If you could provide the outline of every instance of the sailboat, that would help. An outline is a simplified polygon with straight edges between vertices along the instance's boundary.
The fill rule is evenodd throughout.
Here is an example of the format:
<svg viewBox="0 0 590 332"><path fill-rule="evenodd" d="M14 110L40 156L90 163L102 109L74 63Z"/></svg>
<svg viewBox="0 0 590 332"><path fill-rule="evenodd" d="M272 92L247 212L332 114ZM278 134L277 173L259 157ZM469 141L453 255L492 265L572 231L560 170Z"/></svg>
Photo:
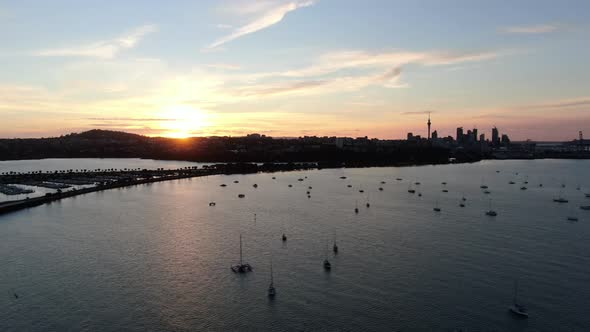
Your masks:
<svg viewBox="0 0 590 332"><path fill-rule="evenodd" d="M270 284L268 288L268 297L273 298L276 294L276 290L274 286L273 271L272 259L271 258L270 269Z"/></svg>
<svg viewBox="0 0 590 332"><path fill-rule="evenodd" d="M435 207L432 209L436 212L440 212L441 210L438 203L438 200L436 200Z"/></svg>
<svg viewBox="0 0 590 332"><path fill-rule="evenodd" d="M484 180L483 177L481 182L482 184L480 186L481 189L488 189L488 186L484 184Z"/></svg>
<svg viewBox="0 0 590 332"><path fill-rule="evenodd" d="M333 251L335 255L336 254L337 254L339 249L336 241L336 235L334 231Z"/></svg>
<svg viewBox="0 0 590 332"><path fill-rule="evenodd" d="M562 197L562 192L560 189L560 193L558 198L554 198L553 201L559 203L568 203L568 200Z"/></svg>
<svg viewBox="0 0 590 332"><path fill-rule="evenodd" d="M328 259L327 254L327 242L326 245L326 254L325 259L323 263L324 269L327 271L331 270L331 264Z"/></svg>
<svg viewBox="0 0 590 332"><path fill-rule="evenodd" d="M525 306L521 304L518 303L517 298L518 286L518 282L519 281L515 280L514 288L514 292L513 303L509 308L510 311L519 316L526 318L528 318L529 315L527 310Z"/></svg>
<svg viewBox="0 0 590 332"><path fill-rule="evenodd" d="M245 273L250 272L252 271L252 267L247 263L243 263L242 242L242 236L240 233L240 259L239 264L237 264L231 267L231 270L235 273Z"/></svg>
<svg viewBox="0 0 590 332"><path fill-rule="evenodd" d="M572 206L570 212L566 218L568 221L577 222L578 220L578 218L576 212Z"/></svg>
<svg viewBox="0 0 590 332"><path fill-rule="evenodd" d="M410 183L408 187L408 193L412 193L413 194L416 192L415 189L412 188L412 184Z"/></svg>
<svg viewBox="0 0 590 332"><path fill-rule="evenodd" d="M493 216L493 217L497 216L497 214L493 209L492 211L491 204L491 198L489 201L489 209L490 210L486 211L486 215L489 216Z"/></svg>
<svg viewBox="0 0 590 332"><path fill-rule="evenodd" d="M285 242L287 241L287 238L284 232L282 235L282 241Z"/></svg>

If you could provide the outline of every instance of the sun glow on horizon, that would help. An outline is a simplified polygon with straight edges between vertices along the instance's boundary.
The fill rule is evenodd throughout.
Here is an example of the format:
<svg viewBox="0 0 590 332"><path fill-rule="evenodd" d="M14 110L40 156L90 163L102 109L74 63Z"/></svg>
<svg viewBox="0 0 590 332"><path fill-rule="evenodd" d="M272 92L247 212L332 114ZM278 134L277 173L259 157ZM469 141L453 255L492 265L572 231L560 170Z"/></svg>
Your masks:
<svg viewBox="0 0 590 332"><path fill-rule="evenodd" d="M209 114L202 110L188 105L178 104L165 107L161 115L165 120L159 123L159 125L162 131L162 136L172 138L186 138L200 134L203 129L211 125Z"/></svg>

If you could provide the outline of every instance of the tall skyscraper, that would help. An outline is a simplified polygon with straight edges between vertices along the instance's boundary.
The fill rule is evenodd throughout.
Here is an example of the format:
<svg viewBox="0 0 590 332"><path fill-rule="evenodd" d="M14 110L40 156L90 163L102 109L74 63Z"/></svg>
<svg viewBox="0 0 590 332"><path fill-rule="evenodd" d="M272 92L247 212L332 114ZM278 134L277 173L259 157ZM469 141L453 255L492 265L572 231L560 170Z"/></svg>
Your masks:
<svg viewBox="0 0 590 332"><path fill-rule="evenodd" d="M463 127L458 127L456 130L456 140L458 143L462 143L463 141Z"/></svg>
<svg viewBox="0 0 590 332"><path fill-rule="evenodd" d="M497 128L495 127L493 127L492 130L492 144L496 146L498 146L500 142L499 132Z"/></svg>

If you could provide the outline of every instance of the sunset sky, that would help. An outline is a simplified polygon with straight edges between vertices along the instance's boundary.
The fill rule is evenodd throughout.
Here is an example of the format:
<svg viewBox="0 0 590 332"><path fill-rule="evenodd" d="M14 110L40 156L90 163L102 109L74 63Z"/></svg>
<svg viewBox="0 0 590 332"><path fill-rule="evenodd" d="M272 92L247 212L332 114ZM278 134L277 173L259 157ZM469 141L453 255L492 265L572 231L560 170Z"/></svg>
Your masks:
<svg viewBox="0 0 590 332"><path fill-rule="evenodd" d="M404 138L407 132L425 135L427 113L432 112L433 127L442 135L454 135L456 126L477 127L489 137L493 125L517 140L572 140L582 129L590 138L590 0L562 1L393 0L207 1L158 1L0 0L0 137L45 137L97 128L173 137L225 135L239 135L256 132L273 136L320 135L389 138Z"/></svg>

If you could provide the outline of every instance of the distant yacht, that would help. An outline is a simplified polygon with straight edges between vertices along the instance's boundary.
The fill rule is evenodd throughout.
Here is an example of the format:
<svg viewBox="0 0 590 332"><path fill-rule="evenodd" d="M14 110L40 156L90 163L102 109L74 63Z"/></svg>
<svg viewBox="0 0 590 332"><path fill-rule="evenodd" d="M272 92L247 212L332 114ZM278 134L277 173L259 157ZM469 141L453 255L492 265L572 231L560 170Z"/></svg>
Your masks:
<svg viewBox="0 0 590 332"><path fill-rule="evenodd" d="M219 185L222 187L226 187L228 185L224 184Z"/></svg>
<svg viewBox="0 0 590 332"><path fill-rule="evenodd" d="M422 183L418 182L413 183L416 185L420 185Z"/></svg>
<svg viewBox="0 0 590 332"><path fill-rule="evenodd" d="M510 311L515 314L524 318L528 318L529 315L527 310L525 306L521 304L518 303L517 299L518 285L518 281L515 281L514 288L514 292L513 303L509 308Z"/></svg>
<svg viewBox="0 0 590 332"><path fill-rule="evenodd" d="M519 189L522 190L527 190L527 187L525 186L523 186Z"/></svg>
<svg viewBox="0 0 590 332"><path fill-rule="evenodd" d="M381 184L385 184L387 182L385 181L381 181Z"/></svg>
<svg viewBox="0 0 590 332"><path fill-rule="evenodd" d="M396 178L397 181L402 181L402 178Z"/></svg>
<svg viewBox="0 0 590 332"><path fill-rule="evenodd" d="M215 202L211 202L210 201L209 206L214 206L217 204Z"/></svg>
<svg viewBox="0 0 590 332"><path fill-rule="evenodd" d="M254 184L253 185L254 188L258 188L258 186L256 183Z"/></svg>
<svg viewBox="0 0 590 332"><path fill-rule="evenodd" d="M349 184L349 185L346 186L349 188L351 188L353 186Z"/></svg>
<svg viewBox="0 0 590 332"><path fill-rule="evenodd" d="M273 299L276 294L276 290L274 286L273 269L272 263L272 259L271 258L270 271L270 284L268 288L268 296Z"/></svg>
<svg viewBox="0 0 590 332"><path fill-rule="evenodd" d="M364 190L360 189L359 192L360 193L364 193Z"/></svg>
<svg viewBox="0 0 590 332"><path fill-rule="evenodd" d="M370 206L369 199L369 195L367 195L366 207L369 208Z"/></svg>
<svg viewBox="0 0 590 332"><path fill-rule="evenodd" d="M515 184L515 182L513 181L509 181L509 184Z"/></svg>
<svg viewBox="0 0 590 332"><path fill-rule="evenodd" d="M590 205L585 205L587 206L580 206L580 209L585 210L590 210Z"/></svg>
<svg viewBox="0 0 590 332"><path fill-rule="evenodd" d="M486 211L486 215L489 216L493 216L493 217L497 216L497 215L496 211L493 210L491 206L491 198L489 201L489 209L490 210Z"/></svg>
<svg viewBox="0 0 590 332"><path fill-rule="evenodd" d="M284 232L282 235L282 240L283 242L287 241L287 238Z"/></svg>
<svg viewBox="0 0 590 332"><path fill-rule="evenodd" d="M420 191L418 194L419 197L422 197L422 193Z"/></svg>
<svg viewBox="0 0 590 332"><path fill-rule="evenodd" d="M245 273L250 272L253 270L251 266L247 263L243 263L242 250L242 236L240 233L240 259L239 264L232 266L231 269L234 273Z"/></svg>
<svg viewBox="0 0 590 332"><path fill-rule="evenodd" d="M358 201L355 201L355 207L354 211L357 215L359 212L358 205Z"/></svg>
<svg viewBox="0 0 590 332"><path fill-rule="evenodd" d="M292 184L289 184L288 186L289 188L292 187Z"/></svg>
<svg viewBox="0 0 590 332"><path fill-rule="evenodd" d="M246 196L243 194L238 194L239 199L240 198L244 198Z"/></svg>
<svg viewBox="0 0 590 332"><path fill-rule="evenodd" d="M585 197L588 198L590 198L590 193L585 193Z"/></svg>
<svg viewBox="0 0 590 332"><path fill-rule="evenodd" d="M383 191L383 188L381 187L379 187L379 191Z"/></svg>
<svg viewBox="0 0 590 332"><path fill-rule="evenodd" d="M348 177L344 176L341 176L340 179L345 179Z"/></svg>
<svg viewBox="0 0 590 332"><path fill-rule="evenodd" d="M416 191L412 188L411 182L408 187L408 193L412 193L413 195Z"/></svg>
<svg viewBox="0 0 590 332"><path fill-rule="evenodd" d="M441 182L442 185L446 185L448 183L446 182Z"/></svg>
<svg viewBox="0 0 590 332"><path fill-rule="evenodd" d="M465 205L462 201L459 205L461 207L465 207Z"/></svg>
<svg viewBox="0 0 590 332"><path fill-rule="evenodd" d="M482 193L486 194L490 194L491 192L488 190L486 190Z"/></svg>
<svg viewBox="0 0 590 332"><path fill-rule="evenodd" d="M463 194L462 201L466 201L466 198Z"/></svg>
<svg viewBox="0 0 590 332"><path fill-rule="evenodd" d="M446 189L444 189L441 191L446 193L449 191Z"/></svg>
<svg viewBox="0 0 590 332"><path fill-rule="evenodd" d="M271 178L274 180L277 178L274 176Z"/></svg>
<svg viewBox="0 0 590 332"><path fill-rule="evenodd" d="M239 181L237 180L235 180L234 183L239 183Z"/></svg>

